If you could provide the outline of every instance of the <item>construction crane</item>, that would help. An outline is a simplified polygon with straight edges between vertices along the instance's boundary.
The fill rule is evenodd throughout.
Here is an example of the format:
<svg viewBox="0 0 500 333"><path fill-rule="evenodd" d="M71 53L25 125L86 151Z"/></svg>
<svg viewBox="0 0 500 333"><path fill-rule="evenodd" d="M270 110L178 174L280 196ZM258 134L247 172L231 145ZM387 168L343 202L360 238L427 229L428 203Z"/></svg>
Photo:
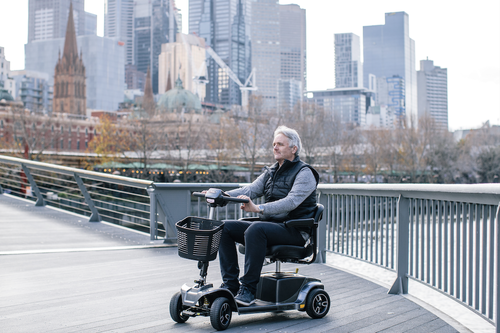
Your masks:
<svg viewBox="0 0 500 333"><path fill-rule="evenodd" d="M242 97L242 106L246 109L248 107L249 95L249 91L255 91L259 89L255 85L255 73L257 69L253 68L244 85L235 74L210 46L206 46L206 51L216 62L227 74L239 87L241 91Z"/></svg>
<svg viewBox="0 0 500 333"><path fill-rule="evenodd" d="M242 105L244 108L248 108L249 96L249 91L255 91L259 89L255 86L256 70L254 67L244 84L239 79L235 73L230 68L217 54L210 46L206 46L206 51L226 73L239 87L242 95ZM201 72L209 73L206 67L206 61L204 61L201 67L197 70L194 67L194 63L192 58L191 49L182 32L180 35L187 54L188 54L188 59L193 73L198 73L193 77L193 81L195 81L197 91L200 84L207 84L209 81ZM174 13L173 0L170 0L169 4L171 13ZM177 15L173 14L174 18L178 26L179 26ZM173 24L171 30L173 30Z"/></svg>

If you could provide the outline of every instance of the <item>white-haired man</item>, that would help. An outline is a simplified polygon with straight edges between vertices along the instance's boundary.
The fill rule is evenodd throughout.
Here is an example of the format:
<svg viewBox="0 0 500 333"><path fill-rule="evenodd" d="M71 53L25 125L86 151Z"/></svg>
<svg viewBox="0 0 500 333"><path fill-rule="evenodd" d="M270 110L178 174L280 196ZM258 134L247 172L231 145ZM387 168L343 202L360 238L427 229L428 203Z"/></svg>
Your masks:
<svg viewBox="0 0 500 333"><path fill-rule="evenodd" d="M265 257L267 247L274 245L293 245L302 246L306 243L303 235L296 228L287 228L282 222L292 219L313 217L316 206L316 189L319 179L318 173L310 166L300 160L299 155L301 148L301 142L300 137L296 131L285 126L279 126L274 133L273 152L276 163L270 167L251 184L247 186L226 192L231 196L251 200L240 206L244 211L259 213L259 221L250 222L238 220L226 220L221 238L219 250L219 257L223 282L222 287L230 290L239 304L247 306L255 302L256 289ZM245 244L245 256L244 273L239 279L239 271L236 243ZM265 203L257 206L252 200L261 196L265 197Z"/></svg>

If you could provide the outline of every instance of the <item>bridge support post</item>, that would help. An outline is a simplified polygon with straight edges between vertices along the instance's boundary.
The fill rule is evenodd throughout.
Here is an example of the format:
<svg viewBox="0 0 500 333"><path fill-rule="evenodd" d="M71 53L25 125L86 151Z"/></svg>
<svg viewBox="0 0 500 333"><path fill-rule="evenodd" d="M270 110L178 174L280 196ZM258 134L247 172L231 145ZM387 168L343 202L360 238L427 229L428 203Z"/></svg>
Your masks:
<svg viewBox="0 0 500 333"><path fill-rule="evenodd" d="M147 189L150 199L150 240L156 240L158 236L157 212L157 202L155 193L155 189L154 185L150 185Z"/></svg>
<svg viewBox="0 0 500 333"><path fill-rule="evenodd" d="M396 280L388 292L390 294L408 294L408 282L409 254L409 204L410 200L400 195L398 199L397 210L397 249L396 268L397 276Z"/></svg>
<svg viewBox="0 0 500 333"><path fill-rule="evenodd" d="M326 226L328 219L326 212L330 212L326 208L323 217L318 226L317 235L317 256L316 263L326 263L326 250L327 228ZM328 207L328 196L320 194L319 201L324 207Z"/></svg>
<svg viewBox="0 0 500 333"><path fill-rule="evenodd" d="M45 204L43 197L34 179L31 174L29 169L25 164L21 164L23 170L26 176L27 177L33 192L34 192L37 198L37 200L35 204L35 206L44 206Z"/></svg>
<svg viewBox="0 0 500 333"><path fill-rule="evenodd" d="M89 219L89 222L100 222L101 220L100 216L94 204L92 199L89 194L80 176L79 176L75 173L74 172L74 177L85 200L91 212L91 215Z"/></svg>

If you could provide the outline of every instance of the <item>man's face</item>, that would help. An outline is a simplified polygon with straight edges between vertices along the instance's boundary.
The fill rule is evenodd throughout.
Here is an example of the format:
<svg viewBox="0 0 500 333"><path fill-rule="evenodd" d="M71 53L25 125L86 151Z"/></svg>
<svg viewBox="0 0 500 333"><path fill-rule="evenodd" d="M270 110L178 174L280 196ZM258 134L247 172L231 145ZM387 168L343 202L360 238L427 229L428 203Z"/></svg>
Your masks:
<svg viewBox="0 0 500 333"><path fill-rule="evenodd" d="M295 157L295 154L298 148L295 146L291 148L289 146L289 140L286 136L282 134L278 134L274 139L273 144L273 149L274 157L281 166L284 160L288 160L292 161Z"/></svg>

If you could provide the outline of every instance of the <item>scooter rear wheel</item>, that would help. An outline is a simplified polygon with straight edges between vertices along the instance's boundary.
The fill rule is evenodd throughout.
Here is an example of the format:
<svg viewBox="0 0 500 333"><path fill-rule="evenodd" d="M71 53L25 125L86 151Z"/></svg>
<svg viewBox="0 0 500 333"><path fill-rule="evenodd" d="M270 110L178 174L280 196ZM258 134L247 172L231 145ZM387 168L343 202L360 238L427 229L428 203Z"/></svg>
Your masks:
<svg viewBox="0 0 500 333"><path fill-rule="evenodd" d="M232 315L232 311L231 306L228 299L224 297L219 297L212 303L210 311L210 320L213 328L219 331L224 330L228 328L231 320Z"/></svg>
<svg viewBox="0 0 500 333"><path fill-rule="evenodd" d="M183 307L182 300L182 296L180 292L178 292L172 296L169 309L170 311L170 315L173 320L178 323L182 323L186 322L189 318L189 316L183 315L182 316Z"/></svg>
<svg viewBox="0 0 500 333"><path fill-rule="evenodd" d="M330 299L328 293L322 289L314 289L309 292L306 301L306 311L309 316L314 319L318 319L324 317L328 313L330 306Z"/></svg>

